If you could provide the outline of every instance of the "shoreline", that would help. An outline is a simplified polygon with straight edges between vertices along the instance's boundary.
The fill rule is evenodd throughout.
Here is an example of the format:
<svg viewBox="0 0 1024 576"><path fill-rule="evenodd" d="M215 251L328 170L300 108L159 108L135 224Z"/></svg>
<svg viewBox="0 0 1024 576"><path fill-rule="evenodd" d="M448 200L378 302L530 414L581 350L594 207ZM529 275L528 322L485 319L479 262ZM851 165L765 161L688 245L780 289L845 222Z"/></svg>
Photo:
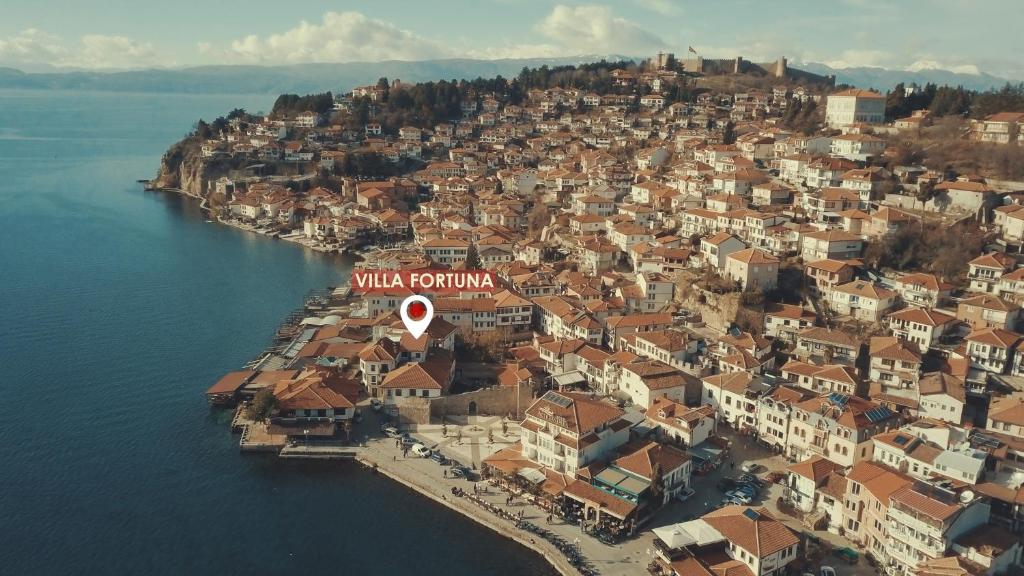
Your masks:
<svg viewBox="0 0 1024 576"><path fill-rule="evenodd" d="M577 576L581 573L568 562L564 555L546 540L531 538L509 522L486 513L455 496L449 498L447 494L438 494L428 485L421 482L422 478L414 479L394 468L381 464L385 459L379 461L361 453L369 447L356 448L357 454L352 459L371 472L384 476L387 480L397 483L446 508L539 555L559 576ZM239 222L227 221L213 215L206 198L190 194L180 188L150 187L147 181L144 191L169 193L200 202L200 210L208 217L207 221L272 239L288 241L321 254L363 259L362 254L345 252L336 249L330 250L311 245L302 241L306 239L304 234L289 237L262 233L253 227Z"/></svg>
<svg viewBox="0 0 1024 576"><path fill-rule="evenodd" d="M157 192L174 194L187 199L200 201L200 210L206 215L209 222L218 224L264 237L293 243L318 253L323 254L365 259L360 253L352 251L346 251L336 248L328 248L311 244L303 232L294 230L287 235L264 233L252 226L243 223L226 220L214 215L208 204L208 198L191 194L180 188L152 186L152 181L139 180L143 185L144 192Z"/></svg>
<svg viewBox="0 0 1024 576"><path fill-rule="evenodd" d="M491 516L471 513L471 511L478 510L470 507L454 496L450 499L445 495L437 495L428 487L405 477L398 471L362 455L357 455L354 460L368 469L410 489L419 494L501 535L538 554L561 576L575 576L580 573L549 543L545 541L531 540L520 534L520 530L511 525L506 521Z"/></svg>

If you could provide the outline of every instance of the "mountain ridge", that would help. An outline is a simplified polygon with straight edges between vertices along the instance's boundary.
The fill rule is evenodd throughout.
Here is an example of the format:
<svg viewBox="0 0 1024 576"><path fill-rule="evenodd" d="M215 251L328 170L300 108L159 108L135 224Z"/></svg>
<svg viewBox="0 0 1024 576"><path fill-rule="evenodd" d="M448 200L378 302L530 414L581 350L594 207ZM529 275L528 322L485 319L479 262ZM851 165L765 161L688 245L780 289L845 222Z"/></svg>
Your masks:
<svg viewBox="0 0 1024 576"><path fill-rule="evenodd" d="M585 55L572 57L546 58L517 58L494 60L458 59L332 63L312 63L268 66L260 65L209 65L172 69L149 69L118 71L97 71L25 72L16 68L0 66L0 88L190 93L267 94L347 91L356 86L374 83L380 77L415 82L445 79L470 79L478 77L515 76L524 67L572 65L602 60L640 60L639 58L616 55ZM900 83L935 83L980 90L1001 87L1011 80L985 73L971 74L938 69L894 70L878 67L833 68L820 62L793 63L794 68L822 75L835 74L838 83L885 91Z"/></svg>

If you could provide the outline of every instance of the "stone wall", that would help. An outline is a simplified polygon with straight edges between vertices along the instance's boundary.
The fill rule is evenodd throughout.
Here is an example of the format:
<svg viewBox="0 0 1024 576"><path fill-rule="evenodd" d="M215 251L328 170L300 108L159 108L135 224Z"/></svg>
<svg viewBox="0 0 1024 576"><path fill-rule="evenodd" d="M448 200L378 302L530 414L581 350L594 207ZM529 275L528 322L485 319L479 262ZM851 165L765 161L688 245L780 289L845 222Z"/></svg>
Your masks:
<svg viewBox="0 0 1024 576"><path fill-rule="evenodd" d="M411 425L425 424L429 424L431 412L431 399L418 397L408 398L402 397L396 404L398 411L398 423L399 427L407 427Z"/></svg>
<svg viewBox="0 0 1024 576"><path fill-rule="evenodd" d="M522 419L522 413L527 409L534 399L534 392L532 387L524 384L518 388L519 392L518 404L516 396L517 387L498 386L464 393L445 396L430 399L430 416L439 419L444 416L464 416L474 412L478 415L497 415L504 416L509 415L514 419L518 420Z"/></svg>

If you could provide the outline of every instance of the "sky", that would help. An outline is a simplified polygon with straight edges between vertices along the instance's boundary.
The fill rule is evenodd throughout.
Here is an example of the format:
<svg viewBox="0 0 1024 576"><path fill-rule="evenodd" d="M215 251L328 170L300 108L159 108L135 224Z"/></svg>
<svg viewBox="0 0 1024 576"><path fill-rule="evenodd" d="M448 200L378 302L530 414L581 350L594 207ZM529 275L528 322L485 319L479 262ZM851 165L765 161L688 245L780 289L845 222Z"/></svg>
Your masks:
<svg viewBox="0 0 1024 576"><path fill-rule="evenodd" d="M644 56L667 50L685 57L690 46L702 56L770 61L785 55L793 62L820 62L834 67L875 66L901 70L938 68L967 73L985 72L1012 79L1024 79L1024 63L1018 43L1024 5L1020 0L623 0L577 4L537 0L380 0L373 2L306 0L291 2L259 0L36 0L7 3L0 19L0 65L27 70L175 68L211 64L274 64L454 58L503 58L602 55Z"/></svg>

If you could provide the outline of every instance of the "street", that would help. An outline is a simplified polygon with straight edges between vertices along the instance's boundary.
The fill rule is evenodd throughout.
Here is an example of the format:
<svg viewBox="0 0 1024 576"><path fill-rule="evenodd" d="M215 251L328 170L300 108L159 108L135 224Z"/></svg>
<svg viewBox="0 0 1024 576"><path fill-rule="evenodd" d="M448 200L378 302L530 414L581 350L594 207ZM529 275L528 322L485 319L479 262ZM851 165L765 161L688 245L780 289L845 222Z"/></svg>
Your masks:
<svg viewBox="0 0 1024 576"><path fill-rule="evenodd" d="M547 524L547 512L518 498L507 504L507 494L492 486L478 496L484 501L513 515L523 514L522 519L548 530L570 543L578 540L580 553L603 575L644 574L653 556L653 535L651 529L698 517L718 505L724 495L715 486L724 477L739 476L742 465L749 462L760 464L766 468L757 475L763 478L770 471L784 471L788 464L783 457L772 453L750 439L720 428L719 433L732 441L731 460L704 476L693 475L692 486L697 492L685 502L673 502L660 510L638 535L615 545L608 545L582 532L578 526L557 520ZM497 416L462 417L444 426L437 424L418 427L409 434L430 448L440 450L444 455L478 471L483 458L519 440L519 423L507 421L502 434L502 418ZM377 462L448 499L452 499L451 489L458 487L472 495L474 483L461 479L445 478L444 467L429 459L402 455L402 450L380 432L381 416L366 406L364 421L356 426L354 437L367 440L364 452ZM779 511L775 501L782 493L782 485L770 484L752 504L769 509L774 516L798 533L808 532L799 521ZM865 576L878 574L862 556L856 565L850 565L831 555L825 557L822 564L834 567L839 576ZM835 547L854 547L840 536L823 531L813 531L815 536ZM494 516L508 530L523 533L514 523ZM493 516L491 512L468 501L469 505L478 507L472 514ZM531 534L526 534L532 541L537 538ZM449 434L442 436L443 427Z"/></svg>

